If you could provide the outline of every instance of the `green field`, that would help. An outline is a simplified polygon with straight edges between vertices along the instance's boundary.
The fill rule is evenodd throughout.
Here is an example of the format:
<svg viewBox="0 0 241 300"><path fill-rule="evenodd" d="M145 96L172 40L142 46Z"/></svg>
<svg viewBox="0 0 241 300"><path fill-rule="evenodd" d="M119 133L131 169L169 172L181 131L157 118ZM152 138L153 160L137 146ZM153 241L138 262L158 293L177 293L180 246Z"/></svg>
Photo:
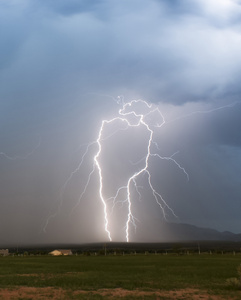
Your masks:
<svg viewBox="0 0 241 300"><path fill-rule="evenodd" d="M198 255L166 255L156 254L142 255L134 255L116 256L112 255L102 256L71 256L67 257L31 256L0 257L0 299L39 299L90 299L241 299L241 292L239 287L227 285L226 280L233 277L238 277L237 268L241 263L241 254L210 255L206 254Z"/></svg>

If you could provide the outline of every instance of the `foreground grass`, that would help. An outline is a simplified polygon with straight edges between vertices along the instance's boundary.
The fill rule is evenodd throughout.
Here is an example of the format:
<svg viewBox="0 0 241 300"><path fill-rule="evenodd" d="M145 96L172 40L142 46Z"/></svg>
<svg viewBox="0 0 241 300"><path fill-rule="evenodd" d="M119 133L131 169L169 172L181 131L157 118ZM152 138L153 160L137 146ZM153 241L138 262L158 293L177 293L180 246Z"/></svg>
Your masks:
<svg viewBox="0 0 241 300"><path fill-rule="evenodd" d="M51 288L64 290L66 299L76 298L81 299L112 299L112 296L97 294L93 294L94 291L106 289L109 290L117 289L145 291L174 291L186 289L194 289L198 291L204 291L211 295L221 295L225 299L241 299L241 292L237 289L229 287L225 284L227 278L237 277L237 268L241 262L241 255L190 255L183 256L161 255L127 255L125 256L83 256L61 257L38 256L26 257L4 257L0 258L0 289L15 289L19 287ZM133 294L129 294L121 299L157 299L149 295L144 295L137 297ZM80 295L75 292L80 290L88 292ZM171 299L163 297L158 299Z"/></svg>

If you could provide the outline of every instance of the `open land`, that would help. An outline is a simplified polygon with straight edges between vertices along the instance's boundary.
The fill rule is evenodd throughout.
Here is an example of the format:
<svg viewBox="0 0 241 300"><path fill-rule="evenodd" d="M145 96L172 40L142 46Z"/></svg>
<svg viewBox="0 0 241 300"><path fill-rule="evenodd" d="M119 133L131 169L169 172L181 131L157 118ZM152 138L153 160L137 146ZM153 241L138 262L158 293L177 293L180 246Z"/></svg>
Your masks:
<svg viewBox="0 0 241 300"><path fill-rule="evenodd" d="M196 253L177 254L173 253L151 253L141 254L131 253L123 255L123 253L100 255L93 253L88 253L70 256L53 257L45 255L0 257L0 299L127 299L179 299L210 300L241 299L241 291L240 286L227 284L227 279L238 277L237 268L241 263L241 253L211 254L207 252L200 255Z"/></svg>

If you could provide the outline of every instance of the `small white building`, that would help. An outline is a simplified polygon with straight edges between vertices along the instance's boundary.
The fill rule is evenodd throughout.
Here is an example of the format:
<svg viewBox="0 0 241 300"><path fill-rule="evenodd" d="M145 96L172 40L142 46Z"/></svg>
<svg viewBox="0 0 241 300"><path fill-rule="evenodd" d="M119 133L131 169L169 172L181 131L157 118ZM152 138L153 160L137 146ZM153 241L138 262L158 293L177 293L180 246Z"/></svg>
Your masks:
<svg viewBox="0 0 241 300"><path fill-rule="evenodd" d="M55 250L49 253L50 255L57 256L61 256L61 255L65 256L72 255L72 251L68 249L57 249L59 250Z"/></svg>
<svg viewBox="0 0 241 300"><path fill-rule="evenodd" d="M9 254L9 250L7 249L0 249L0 256L8 256Z"/></svg>

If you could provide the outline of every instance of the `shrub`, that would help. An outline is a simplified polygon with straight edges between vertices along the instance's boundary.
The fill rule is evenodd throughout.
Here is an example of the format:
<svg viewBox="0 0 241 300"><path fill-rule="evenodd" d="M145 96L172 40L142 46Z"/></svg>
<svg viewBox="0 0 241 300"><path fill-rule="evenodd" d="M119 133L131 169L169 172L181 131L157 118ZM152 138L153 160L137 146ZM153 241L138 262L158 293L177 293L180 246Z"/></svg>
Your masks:
<svg viewBox="0 0 241 300"><path fill-rule="evenodd" d="M237 272L239 276L238 278L234 277L235 278L228 278L226 281L227 286L232 287L239 288L240 290L241 286L241 265L239 265L237 269Z"/></svg>
<svg viewBox="0 0 241 300"><path fill-rule="evenodd" d="M238 278L234 277L235 278L228 278L226 281L226 285L230 287L239 288L240 288L240 282Z"/></svg>

